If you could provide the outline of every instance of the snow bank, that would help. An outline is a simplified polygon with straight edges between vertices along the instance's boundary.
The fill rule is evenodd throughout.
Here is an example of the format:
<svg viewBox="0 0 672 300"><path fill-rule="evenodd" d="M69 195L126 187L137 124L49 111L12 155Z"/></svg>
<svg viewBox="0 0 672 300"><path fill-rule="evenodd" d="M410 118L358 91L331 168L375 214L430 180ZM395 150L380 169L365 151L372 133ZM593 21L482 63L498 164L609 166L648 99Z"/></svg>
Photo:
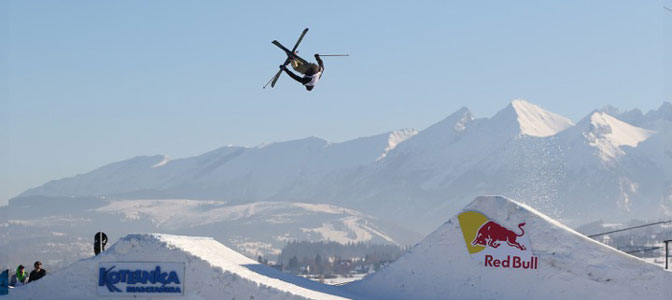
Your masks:
<svg viewBox="0 0 672 300"><path fill-rule="evenodd" d="M99 266L108 265L104 263L137 262L167 262L184 264L182 299L298 299L325 299L330 300L360 298L352 296L336 287L325 285L302 278L283 273L252 260L232 250L210 238L177 236L161 234L131 234L122 239L105 252L95 257L79 261L64 270L50 274L40 280L25 286L11 290L9 299L104 299L123 298L115 295L99 295ZM139 295L137 299L157 299L156 294L146 297Z"/></svg>
<svg viewBox="0 0 672 300"><path fill-rule="evenodd" d="M464 209L463 213L450 219L409 252L384 269L346 287L353 292L374 295L380 299L672 299L672 274L654 265L592 240L553 220L529 207L503 197L486 196L477 198ZM481 237L485 245L478 245L479 236L490 221L506 228L502 232L509 237L503 239L495 233ZM508 263L487 263L487 256L496 256L495 252L505 259L511 257ZM515 256L521 257L520 268L514 268ZM477 216L472 223L463 216ZM526 260L536 262L524 268ZM488 246L489 240L493 241L496 248ZM469 233L466 227L475 228Z"/></svg>

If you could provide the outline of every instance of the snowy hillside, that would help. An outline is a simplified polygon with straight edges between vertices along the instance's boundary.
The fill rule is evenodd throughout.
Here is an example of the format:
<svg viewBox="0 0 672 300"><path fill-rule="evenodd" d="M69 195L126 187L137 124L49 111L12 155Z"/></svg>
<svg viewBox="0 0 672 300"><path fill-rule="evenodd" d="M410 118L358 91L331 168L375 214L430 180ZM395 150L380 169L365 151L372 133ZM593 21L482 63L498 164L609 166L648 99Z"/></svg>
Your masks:
<svg viewBox="0 0 672 300"><path fill-rule="evenodd" d="M347 288L355 292L375 295L382 299L593 299L669 299L672 295L672 288L668 283L672 278L672 274L654 265L594 241L580 234L527 206L502 197L489 196L478 198L463 209L461 214L450 219L402 257L384 269L358 282L351 283ZM504 227L503 231L489 231L487 236L496 242L471 249L484 229L476 226L488 220ZM469 227L479 229L477 236L468 236ZM498 262L493 258L498 255L504 259ZM477 222L479 215L486 219ZM478 251L489 253L483 256ZM530 261L526 268L524 261Z"/></svg>
<svg viewBox="0 0 672 300"><path fill-rule="evenodd" d="M126 200L112 201L94 198L52 199L26 198L22 205L13 205L12 216L3 231L7 236L0 245L0 253L13 253L8 256L0 256L0 265L12 265L25 264L39 256L53 271L92 254L92 240L94 232L103 231L107 233L111 242L130 232L157 232L193 235L208 235L249 257L262 256L272 262L288 241L335 241L341 243L369 242L379 244L410 245L422 236L383 222L357 211L332 205L308 203L281 203L267 202L237 205L229 205L223 202L179 199L149 200ZM21 245L25 249L19 252L13 251L13 245Z"/></svg>
<svg viewBox="0 0 672 300"><path fill-rule="evenodd" d="M396 145L414 134L414 130L400 130L370 137L360 138L341 143L330 143L322 139L314 137L291 141L266 144L255 147L242 147L228 146L191 158L166 160L164 155L143 156L105 166L84 175L52 181L40 187L26 191L22 196L104 196L155 198L223 199L229 202L249 202L250 199L269 200L278 193L292 194L294 191L304 198L303 192L315 179L335 170L355 168L372 163L393 149Z"/></svg>
<svg viewBox="0 0 672 300"><path fill-rule="evenodd" d="M597 149L601 159L605 161L612 159L625 154L622 146L636 147L641 142L653 135L654 131L648 130L630 125L615 118L605 113L596 112L589 117L589 129L583 134L589 145Z"/></svg>
<svg viewBox="0 0 672 300"><path fill-rule="evenodd" d="M420 132L412 138L401 144L382 161L372 168L347 175L353 179L344 184L348 189L330 198L339 204L382 217L395 216L400 220L422 219L409 226L425 233L448 215L453 214L469 200L480 194L500 194L513 197L538 208L545 213L564 220L575 226L598 219L612 220L653 219L664 216L672 205L668 200L661 206L661 198L668 199L672 194L672 189L668 188L672 175L657 171L670 164L666 153L672 153L672 144L664 142L671 131L667 129L654 131L630 125L604 113L593 113L574 126L566 122L538 122L551 120L551 114L523 101L515 101L490 119L475 119L467 109L462 109L440 122ZM528 128L558 128L557 133L548 137ZM537 118L519 116L519 111L534 111ZM639 154L639 145L646 145L647 155ZM661 175L651 182L653 175Z"/></svg>
<svg viewBox="0 0 672 300"><path fill-rule="evenodd" d="M79 261L59 272L51 274L36 282L11 290L9 299L67 299L71 300L108 299L123 292L111 292L100 286L101 278L99 267L102 263L120 264L120 262L138 262L147 261L158 265L162 262L182 263L184 272L181 278L176 275L182 298L187 299L317 299L323 300L351 299L355 297L336 288L317 283L298 277L289 276L269 267L260 264L230 249L210 238L174 236L161 234L136 234L126 236L101 255ZM155 293L149 296L135 295L134 299L155 299ZM120 285L118 277L116 283L104 282L110 285L112 290ZM121 284L130 281L125 278Z"/></svg>
<svg viewBox="0 0 672 300"><path fill-rule="evenodd" d="M669 170L672 145L668 142L672 129L672 106L669 102L645 114L635 110L622 113L613 107L593 112L575 124L566 118L523 100L514 100L491 118L477 118L465 107L423 130L401 130L339 143L331 143L316 137L251 147L228 146L192 158L168 159L161 155L135 158L105 166L86 174L54 181L27 191L10 202L15 202L26 196L66 197L79 196L84 197L101 196L110 199L190 199L222 201L231 204L243 204L268 201L279 202L326 203L357 210L389 223L395 223L419 232L428 232L478 194L498 194L511 196L576 226L598 219L620 221L636 218L651 219L669 216L672 209L672 175Z"/></svg>
<svg viewBox="0 0 672 300"><path fill-rule="evenodd" d="M194 234L202 234L209 233L218 239L225 241L251 257L277 255L288 240L334 241L342 244L364 242L403 245L403 239L398 242L375 224L375 219L356 211L332 205L303 203L262 202L230 206L216 201L180 200L124 200L112 202L95 210L99 213L123 215L125 222L132 221L147 220L152 222L157 230ZM217 234L216 227L225 232Z"/></svg>

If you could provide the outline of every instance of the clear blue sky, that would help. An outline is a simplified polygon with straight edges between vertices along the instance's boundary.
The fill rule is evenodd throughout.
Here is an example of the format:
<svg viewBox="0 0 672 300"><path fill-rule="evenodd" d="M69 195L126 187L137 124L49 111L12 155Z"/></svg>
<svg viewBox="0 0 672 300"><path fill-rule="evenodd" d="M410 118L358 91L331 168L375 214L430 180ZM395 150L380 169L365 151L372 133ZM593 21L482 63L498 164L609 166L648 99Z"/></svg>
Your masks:
<svg viewBox="0 0 672 300"><path fill-rule="evenodd" d="M0 53L0 96L0 132L2 139L0 158L7 180L0 181L0 205L19 193L49 180L81 174L108 163L140 155L167 154L175 159L200 154L224 145L250 145L315 136L336 142L402 128L422 129L466 105L479 117L489 117L516 98L522 98L575 120L608 103L623 109L638 108L647 111L672 98L670 86L665 84L664 68L672 64L663 47L670 49L671 13L664 10L662 1L298 1L16 1L0 1L1 38ZM348 58L325 58L326 70L318 87L310 93L284 75L275 89L261 89L284 59L283 53L270 43L274 38L290 47L304 27L311 28L299 50L308 59L315 53L350 53Z"/></svg>

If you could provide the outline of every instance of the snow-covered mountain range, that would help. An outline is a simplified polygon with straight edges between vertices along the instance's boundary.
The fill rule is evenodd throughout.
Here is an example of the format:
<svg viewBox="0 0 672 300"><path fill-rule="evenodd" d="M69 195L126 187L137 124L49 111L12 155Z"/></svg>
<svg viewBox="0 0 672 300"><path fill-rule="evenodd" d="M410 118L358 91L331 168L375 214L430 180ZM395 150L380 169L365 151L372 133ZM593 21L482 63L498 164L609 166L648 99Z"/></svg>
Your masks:
<svg viewBox="0 0 672 300"><path fill-rule="evenodd" d="M184 199L222 201L232 205L271 201L278 202L326 203L351 209L425 233L434 228L475 196L487 194L499 194L513 197L572 225L578 225L599 219L614 220L637 218L653 219L672 214L672 104L666 102L658 109L644 114L637 110L621 112L612 107L594 111L575 124L566 118L523 100L515 100L491 118L477 118L465 107L422 131L406 129L339 143L332 143L316 137L252 147L227 146L195 157L168 160L164 155L143 156L107 165L88 173L53 181L27 191L10 201L10 205L27 197L103 197L122 200L153 199Z"/></svg>

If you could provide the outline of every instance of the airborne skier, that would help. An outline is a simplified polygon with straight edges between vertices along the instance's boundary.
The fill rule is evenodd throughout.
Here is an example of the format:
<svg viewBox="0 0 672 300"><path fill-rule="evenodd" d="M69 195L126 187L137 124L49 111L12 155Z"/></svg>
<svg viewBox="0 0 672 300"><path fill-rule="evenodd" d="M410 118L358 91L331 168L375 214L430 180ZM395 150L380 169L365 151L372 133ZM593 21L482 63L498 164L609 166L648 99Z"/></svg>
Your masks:
<svg viewBox="0 0 672 300"><path fill-rule="evenodd" d="M295 58L290 58L292 66L296 71L303 74L305 76L301 77L295 74L286 67L286 65L280 65L280 69L286 72L290 77L304 85L307 90L310 91L313 89L321 77L324 70L324 65L322 60L319 54L315 54L314 56L318 63L319 64L309 63L301 59Z"/></svg>
<svg viewBox="0 0 672 300"><path fill-rule="evenodd" d="M309 28L305 28L294 46L291 50L280 44L276 39L271 42L286 53L287 57L282 65L280 65L280 69L263 88L265 88L270 84L273 88L281 75L282 71L285 71L290 77L304 85L308 92L312 90L320 79L324 71L324 65L321 56L350 56L347 54L314 54L318 64L311 63L300 57L297 50L300 43L307 32ZM303 75L303 78L288 69L287 66L290 62L295 71Z"/></svg>

